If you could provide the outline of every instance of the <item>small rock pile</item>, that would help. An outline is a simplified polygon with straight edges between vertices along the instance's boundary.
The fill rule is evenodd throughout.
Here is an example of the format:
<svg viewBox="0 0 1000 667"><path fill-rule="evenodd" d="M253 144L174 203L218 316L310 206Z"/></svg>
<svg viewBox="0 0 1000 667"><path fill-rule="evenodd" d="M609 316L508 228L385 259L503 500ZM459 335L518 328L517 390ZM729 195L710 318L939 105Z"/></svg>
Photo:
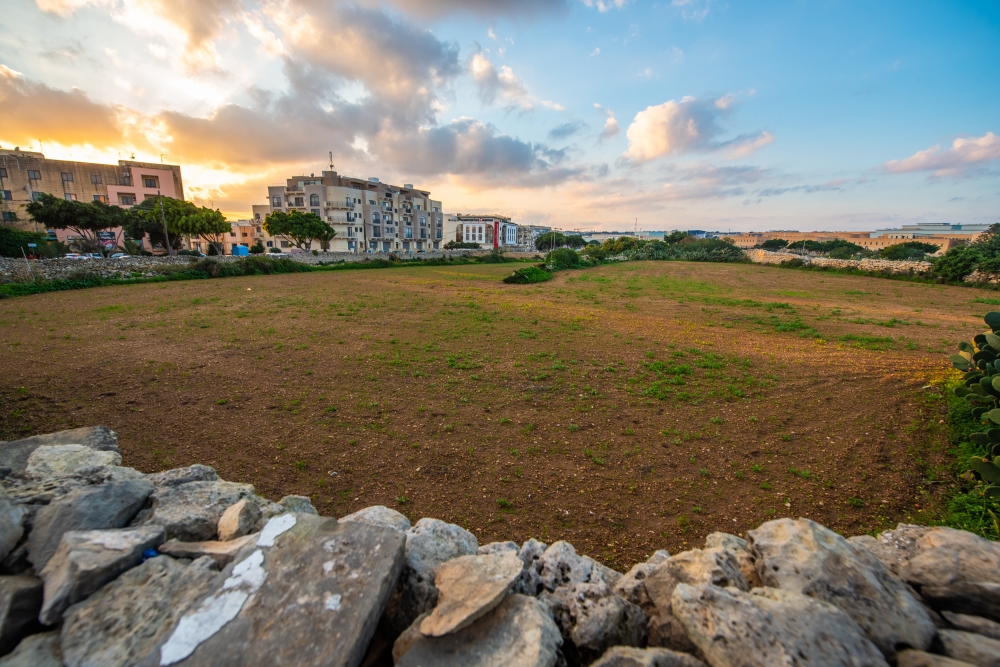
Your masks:
<svg viewBox="0 0 1000 667"><path fill-rule="evenodd" d="M288 496L275 503L256 495L252 486L220 480L212 468L196 465L148 475L123 466L114 431L96 426L0 444L0 657L0 667L210 666L525 666L674 667L796 665L943 667L1000 665L1000 546L967 532L902 524L878 536L845 538L808 519L768 521L743 538L723 533L709 534L704 547L673 555L661 550L623 575L578 552L567 541L479 544L474 535L458 526L427 517L412 525L401 513L377 505L338 519L319 516L306 497Z"/></svg>

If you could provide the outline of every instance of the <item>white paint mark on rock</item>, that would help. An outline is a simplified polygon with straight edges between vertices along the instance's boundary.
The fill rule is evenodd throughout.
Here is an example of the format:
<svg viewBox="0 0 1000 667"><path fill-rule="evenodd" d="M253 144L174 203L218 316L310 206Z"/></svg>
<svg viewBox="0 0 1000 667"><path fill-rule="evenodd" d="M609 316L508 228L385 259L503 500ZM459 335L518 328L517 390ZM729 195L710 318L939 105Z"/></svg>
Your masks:
<svg viewBox="0 0 1000 667"><path fill-rule="evenodd" d="M335 564L334 560L331 560L323 563L323 571L325 575L329 575L332 571Z"/></svg>
<svg viewBox="0 0 1000 667"><path fill-rule="evenodd" d="M334 611L338 611L341 606L342 594L336 594L326 593L324 601L324 605L327 610Z"/></svg>
<svg viewBox="0 0 1000 667"><path fill-rule="evenodd" d="M167 666L183 660L192 654L200 644L209 639L238 615L247 599L262 586L268 574L263 568L263 550L257 549L250 556L234 566L231 576L227 578L218 592L204 600L196 610L183 616L169 639L161 648L161 667Z"/></svg>
<svg viewBox="0 0 1000 667"><path fill-rule="evenodd" d="M297 523L294 514L287 513L271 518L262 531L260 536L256 544L259 547L270 547L274 546L275 539L292 528Z"/></svg>

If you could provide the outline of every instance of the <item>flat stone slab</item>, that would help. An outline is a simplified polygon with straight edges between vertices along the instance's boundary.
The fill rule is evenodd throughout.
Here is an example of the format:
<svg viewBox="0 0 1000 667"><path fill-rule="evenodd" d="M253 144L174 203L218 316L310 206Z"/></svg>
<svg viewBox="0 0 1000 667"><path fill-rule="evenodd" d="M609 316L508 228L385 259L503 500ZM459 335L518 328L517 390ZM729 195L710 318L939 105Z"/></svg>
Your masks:
<svg viewBox="0 0 1000 667"><path fill-rule="evenodd" d="M66 667L132 667L151 657L156 658L157 645L163 641L185 611L208 595L219 582L219 574L213 561L205 559L186 565L168 557L160 556L149 560L126 572L82 602L71 607L65 612L61 635L61 646Z"/></svg>
<svg viewBox="0 0 1000 667"><path fill-rule="evenodd" d="M850 665L854 667L886 667L887 663L879 650L848 615L833 605L799 593L770 588L758 588L749 593L731 587L725 589L706 584L695 586L679 584L672 595L673 614L712 667L770 667L774 665L806 665L817 667Z"/></svg>
<svg viewBox="0 0 1000 667"><path fill-rule="evenodd" d="M1000 667L1000 641L973 633L954 630L940 630L939 637L945 653L948 657L983 667Z"/></svg>
<svg viewBox="0 0 1000 667"><path fill-rule="evenodd" d="M79 444L100 451L111 451L120 454L116 433L107 427L99 426L73 429L49 434L35 436L15 441L0 442L0 467L9 467L14 475L24 474L30 454L40 446Z"/></svg>
<svg viewBox="0 0 1000 667"><path fill-rule="evenodd" d="M253 534L227 541L182 542L176 539L168 541L159 546L159 552L175 558L197 559L206 555L219 564L220 568L227 566L240 552L244 548L255 543L260 534Z"/></svg>
<svg viewBox="0 0 1000 667"><path fill-rule="evenodd" d="M4 655L14 649L26 633L38 625L37 618L42 602L42 583L38 578L27 576L0 576L0 655Z"/></svg>
<svg viewBox="0 0 1000 667"><path fill-rule="evenodd" d="M146 480L136 479L74 489L40 509L35 516L32 529L28 539L29 557L36 570L40 572L57 549L64 533L73 530L92 530L120 528L128 524L142 506L153 489L153 485Z"/></svg>
<svg viewBox="0 0 1000 667"><path fill-rule="evenodd" d="M522 571L524 565L515 550L500 554L464 556L450 560L439 566L434 571L435 583L439 593L438 603L431 614L421 622L420 630L425 636L440 637L472 624L476 620L490 611L500 603Z"/></svg>
<svg viewBox="0 0 1000 667"><path fill-rule="evenodd" d="M185 541L207 541L216 537L219 520L227 509L242 499L253 495L254 489L253 485L219 481L195 481L181 484L156 487L152 497L152 512L144 523L164 526L168 538L175 538Z"/></svg>
<svg viewBox="0 0 1000 667"><path fill-rule="evenodd" d="M665 648L649 648L645 649L623 646L616 646L607 650L601 658L591 664L591 667L707 667L704 662L688 654L670 650Z"/></svg>
<svg viewBox="0 0 1000 667"><path fill-rule="evenodd" d="M896 667L977 667L970 663L939 655L913 649L907 649L897 654L896 659Z"/></svg>
<svg viewBox="0 0 1000 667"><path fill-rule="evenodd" d="M555 664L561 639L559 629L538 600L525 596L516 594L507 596L502 604L470 626L443 637L419 637L397 662L395 667L550 667Z"/></svg>
<svg viewBox="0 0 1000 667"><path fill-rule="evenodd" d="M63 667L58 632L48 632L28 636L21 641L13 652L0 659L0 667Z"/></svg>
<svg viewBox="0 0 1000 667"><path fill-rule="evenodd" d="M58 549L39 574L44 583L44 600L39 619L44 625L55 625L61 620L63 612L71 605L83 600L127 570L139 564L145 550L159 546L164 541L164 530L158 526L147 526L129 529L82 531L70 531L64 534Z"/></svg>
<svg viewBox="0 0 1000 667"><path fill-rule="evenodd" d="M820 524L807 519L781 519L767 522L747 533L763 585L801 593L833 604L850 616L885 655L894 655L899 648L927 649L934 638L936 629L928 613L900 579L893 574L867 549L851 542Z"/></svg>
<svg viewBox="0 0 1000 667"><path fill-rule="evenodd" d="M979 634L994 639L1000 640L1000 623L981 617L945 611L941 614L948 623L956 629Z"/></svg>
<svg viewBox="0 0 1000 667"><path fill-rule="evenodd" d="M219 479L215 470L208 466L200 464L193 465L169 470L151 474L146 477L157 487L168 487L198 481L216 481Z"/></svg>
<svg viewBox="0 0 1000 667"><path fill-rule="evenodd" d="M360 664L387 601L395 586L403 563L404 537L399 531L354 522L340 523L335 519L303 514L284 514L271 519L258 538L251 553L227 567L213 593L187 610L155 654L159 665L274 667L352 666Z"/></svg>
<svg viewBox="0 0 1000 667"><path fill-rule="evenodd" d="M27 511L23 506L14 502L4 494L0 492L0 560L4 559L14 548L18 543L24 534L23 520Z"/></svg>
<svg viewBox="0 0 1000 667"><path fill-rule="evenodd" d="M123 457L116 451L107 451L95 450L82 444L67 444L63 445L53 445L39 446L29 455L24 473L28 478L38 480L52 478L89 475L112 466L120 466Z"/></svg>

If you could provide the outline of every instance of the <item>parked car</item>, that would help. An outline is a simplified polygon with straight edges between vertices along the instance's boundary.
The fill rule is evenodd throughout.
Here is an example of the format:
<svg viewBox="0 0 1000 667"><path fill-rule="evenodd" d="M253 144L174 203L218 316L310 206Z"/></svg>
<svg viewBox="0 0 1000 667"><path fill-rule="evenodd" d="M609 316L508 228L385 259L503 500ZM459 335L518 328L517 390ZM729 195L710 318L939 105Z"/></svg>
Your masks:
<svg viewBox="0 0 1000 667"><path fill-rule="evenodd" d="M86 253L86 258L98 259L102 259L105 257L100 253Z"/></svg>
<svg viewBox="0 0 1000 667"><path fill-rule="evenodd" d="M66 259L90 259L87 255L79 253L68 253L63 257Z"/></svg>
<svg viewBox="0 0 1000 667"><path fill-rule="evenodd" d="M110 258L115 259L131 258L132 256L128 254L124 253L115 253L110 256Z"/></svg>

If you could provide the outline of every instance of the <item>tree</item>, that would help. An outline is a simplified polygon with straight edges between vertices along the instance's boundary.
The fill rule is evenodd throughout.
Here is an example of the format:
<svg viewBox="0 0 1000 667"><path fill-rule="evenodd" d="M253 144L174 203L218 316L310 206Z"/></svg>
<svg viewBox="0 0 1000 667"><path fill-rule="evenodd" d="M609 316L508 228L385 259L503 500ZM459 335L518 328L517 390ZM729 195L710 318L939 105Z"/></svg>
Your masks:
<svg viewBox="0 0 1000 667"><path fill-rule="evenodd" d="M164 220L166 221L166 232L170 237L169 255L182 246L182 236L189 236L201 238L219 254L223 254L224 235L231 232L231 227L220 211L198 206L191 202L164 196L146 199L131 209L132 217L130 225L126 227L126 233L134 239L141 239L145 236L149 236L151 245L158 244L167 248Z"/></svg>
<svg viewBox="0 0 1000 667"><path fill-rule="evenodd" d="M312 240L318 240L328 235L331 240L333 229L317 215L312 213L303 213L293 209L290 213L275 211L267 215L262 226L270 236L285 236L289 238L294 246L307 251L311 249Z"/></svg>
<svg viewBox="0 0 1000 667"><path fill-rule="evenodd" d="M910 241L887 246L880 251L880 256L885 259L894 260L922 260L926 254L933 254L939 250L939 246L930 243L915 241Z"/></svg>
<svg viewBox="0 0 1000 667"><path fill-rule="evenodd" d="M778 238L774 239L768 239L757 245L758 248L770 251L780 250L788 246L789 244L787 240Z"/></svg>
<svg viewBox="0 0 1000 667"><path fill-rule="evenodd" d="M951 248L942 256L937 258L934 263L934 272L947 280L956 282L961 281L967 276L977 270L990 274L1000 273L1000 222L992 225L972 243Z"/></svg>
<svg viewBox="0 0 1000 667"><path fill-rule="evenodd" d="M326 229L318 234L315 238L320 244L323 251L325 252L329 251L330 242L336 237L337 233L330 225L326 225Z"/></svg>
<svg viewBox="0 0 1000 667"><path fill-rule="evenodd" d="M688 232L676 230L665 236L663 240L667 245L673 245L680 242L685 238L689 236Z"/></svg>
<svg viewBox="0 0 1000 667"><path fill-rule="evenodd" d="M571 248L581 248L585 246L586 242L582 235L565 235L565 245Z"/></svg>
<svg viewBox="0 0 1000 667"><path fill-rule="evenodd" d="M26 211L36 221L49 229L71 230L81 237L80 246L87 252L104 252L107 246L116 247L119 243L108 244L102 236L108 231L119 227L125 228L132 219L131 213L125 209L100 202L84 202L62 199L46 193L39 193L36 200L26 205Z"/></svg>
<svg viewBox="0 0 1000 667"><path fill-rule="evenodd" d="M541 234L536 238L535 243L536 250L541 251L546 251L551 250L555 247L563 247L566 243L566 236L559 232L554 231Z"/></svg>
<svg viewBox="0 0 1000 667"><path fill-rule="evenodd" d="M224 254L224 236L232 231L232 226L219 211L202 207L173 221L168 220L168 229L174 234L178 233L203 239L207 243L216 249L219 255Z"/></svg>

